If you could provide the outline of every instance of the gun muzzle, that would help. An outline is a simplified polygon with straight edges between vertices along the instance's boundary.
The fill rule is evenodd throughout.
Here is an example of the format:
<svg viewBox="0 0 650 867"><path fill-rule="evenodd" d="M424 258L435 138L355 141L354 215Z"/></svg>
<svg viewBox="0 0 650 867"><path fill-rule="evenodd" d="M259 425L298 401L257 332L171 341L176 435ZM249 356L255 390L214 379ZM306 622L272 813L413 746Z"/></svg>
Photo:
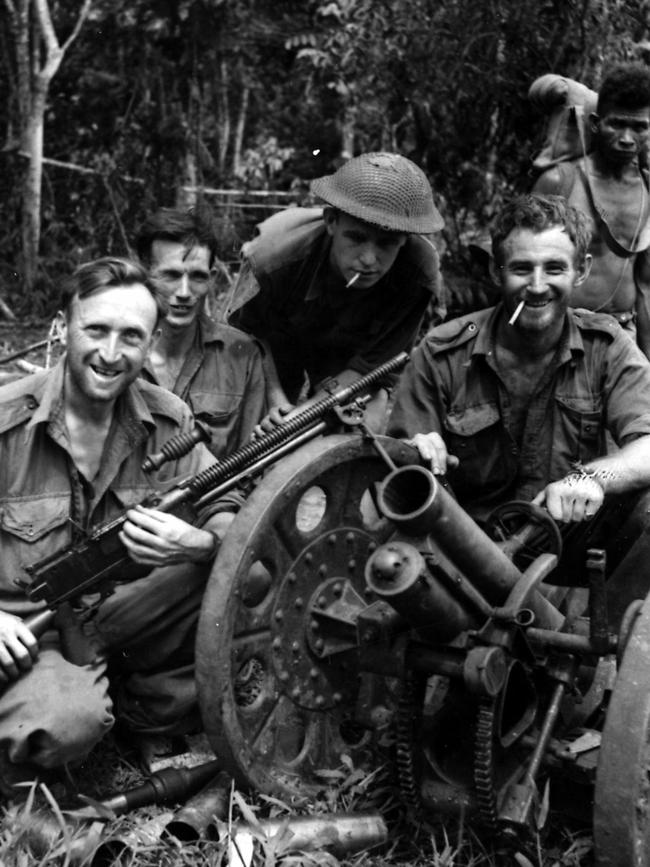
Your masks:
<svg viewBox="0 0 650 867"><path fill-rule="evenodd" d="M458 568L464 573L492 605L502 605L522 575L513 563L437 481L433 473L421 466L411 465L395 469L381 483L378 494L378 506L381 513L407 534L417 537L429 535ZM565 618L536 590L529 604L536 617L536 625L558 630Z"/></svg>

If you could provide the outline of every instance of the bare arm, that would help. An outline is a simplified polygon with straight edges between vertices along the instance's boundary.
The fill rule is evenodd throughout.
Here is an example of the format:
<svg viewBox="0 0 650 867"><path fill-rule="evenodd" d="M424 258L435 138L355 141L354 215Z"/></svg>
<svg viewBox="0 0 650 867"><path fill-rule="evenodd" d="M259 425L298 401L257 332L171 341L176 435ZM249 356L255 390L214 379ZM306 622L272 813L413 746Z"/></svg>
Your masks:
<svg viewBox="0 0 650 867"><path fill-rule="evenodd" d="M636 299L635 308L637 317L636 321L637 333L637 343L642 352L650 359L650 250L645 250L638 254L635 261L635 269L634 273L636 289Z"/></svg>
<svg viewBox="0 0 650 867"><path fill-rule="evenodd" d="M562 175L561 171L556 167L552 167L541 174L533 185L532 192L541 195L566 195L567 191L563 188Z"/></svg>

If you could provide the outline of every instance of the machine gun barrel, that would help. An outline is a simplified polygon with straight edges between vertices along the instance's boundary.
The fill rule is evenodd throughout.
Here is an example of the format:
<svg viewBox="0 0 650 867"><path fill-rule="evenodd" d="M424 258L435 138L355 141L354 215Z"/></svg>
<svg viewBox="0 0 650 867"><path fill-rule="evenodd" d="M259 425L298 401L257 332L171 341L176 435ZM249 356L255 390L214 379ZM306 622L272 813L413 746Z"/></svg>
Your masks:
<svg viewBox="0 0 650 867"><path fill-rule="evenodd" d="M209 494L219 487L220 494L233 485L243 471L259 470L285 454L288 448L296 447L304 441L304 434L309 431L316 435L336 408L370 392L384 379L404 366L408 359L408 353L401 353L392 359L305 409L267 434L243 446L224 459L216 462L198 474L187 479L165 492L156 492L146 498L142 505L179 516L188 521L196 520L196 509L212 498ZM26 566L25 570L32 580L24 589L32 601L42 601L52 608L88 592L105 591L116 580L125 578L125 570L132 576L134 565L119 537L127 516L123 513L108 521L92 528L86 538L56 551L36 563Z"/></svg>
<svg viewBox="0 0 650 867"><path fill-rule="evenodd" d="M430 535L461 571L470 577L477 589L494 605L501 605L522 575L513 563L436 480L435 476L424 467L413 465L399 468L388 475L380 485L378 504L382 514L411 536L419 537ZM545 628L559 629L564 619L554 606L535 590L529 606L534 611L537 624Z"/></svg>

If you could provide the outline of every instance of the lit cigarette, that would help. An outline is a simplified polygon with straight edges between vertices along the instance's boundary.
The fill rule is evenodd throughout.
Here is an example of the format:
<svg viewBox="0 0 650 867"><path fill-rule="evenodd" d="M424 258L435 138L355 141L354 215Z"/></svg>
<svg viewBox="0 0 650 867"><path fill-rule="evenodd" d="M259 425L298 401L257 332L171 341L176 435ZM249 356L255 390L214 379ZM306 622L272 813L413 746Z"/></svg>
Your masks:
<svg viewBox="0 0 650 867"><path fill-rule="evenodd" d="M346 284L346 288L349 288L355 284L359 278L360 278L361 274L360 272L356 272L348 281Z"/></svg>
<svg viewBox="0 0 650 867"><path fill-rule="evenodd" d="M521 313L525 305L525 300L521 300L512 315L508 321L509 326L514 324Z"/></svg>

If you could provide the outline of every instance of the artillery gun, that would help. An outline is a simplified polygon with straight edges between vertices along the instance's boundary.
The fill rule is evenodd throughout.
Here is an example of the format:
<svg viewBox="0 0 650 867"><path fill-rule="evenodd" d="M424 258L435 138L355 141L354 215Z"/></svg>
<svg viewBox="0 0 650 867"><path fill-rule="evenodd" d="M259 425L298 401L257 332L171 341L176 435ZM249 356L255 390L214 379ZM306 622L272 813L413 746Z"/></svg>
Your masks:
<svg viewBox="0 0 650 867"><path fill-rule="evenodd" d="M630 606L615 634L606 619L604 551L590 548L580 573L587 578L590 617L569 615L572 587L554 585L563 540L554 522L543 511L518 502L498 509L484 530L471 519L441 482L417 463L416 450L401 441L365 434L331 435L307 444L272 468L255 489L228 531L210 578L200 619L197 652L197 674L204 725L219 761L239 785L282 796L307 795L324 789L323 771L339 769L343 753L362 766L373 760L373 747L389 730L394 733L397 773L410 816L421 822L443 813L464 812L493 833L517 835L531 828L547 779L551 795L573 792L573 800L592 807L597 867L649 866L650 600Z"/></svg>

